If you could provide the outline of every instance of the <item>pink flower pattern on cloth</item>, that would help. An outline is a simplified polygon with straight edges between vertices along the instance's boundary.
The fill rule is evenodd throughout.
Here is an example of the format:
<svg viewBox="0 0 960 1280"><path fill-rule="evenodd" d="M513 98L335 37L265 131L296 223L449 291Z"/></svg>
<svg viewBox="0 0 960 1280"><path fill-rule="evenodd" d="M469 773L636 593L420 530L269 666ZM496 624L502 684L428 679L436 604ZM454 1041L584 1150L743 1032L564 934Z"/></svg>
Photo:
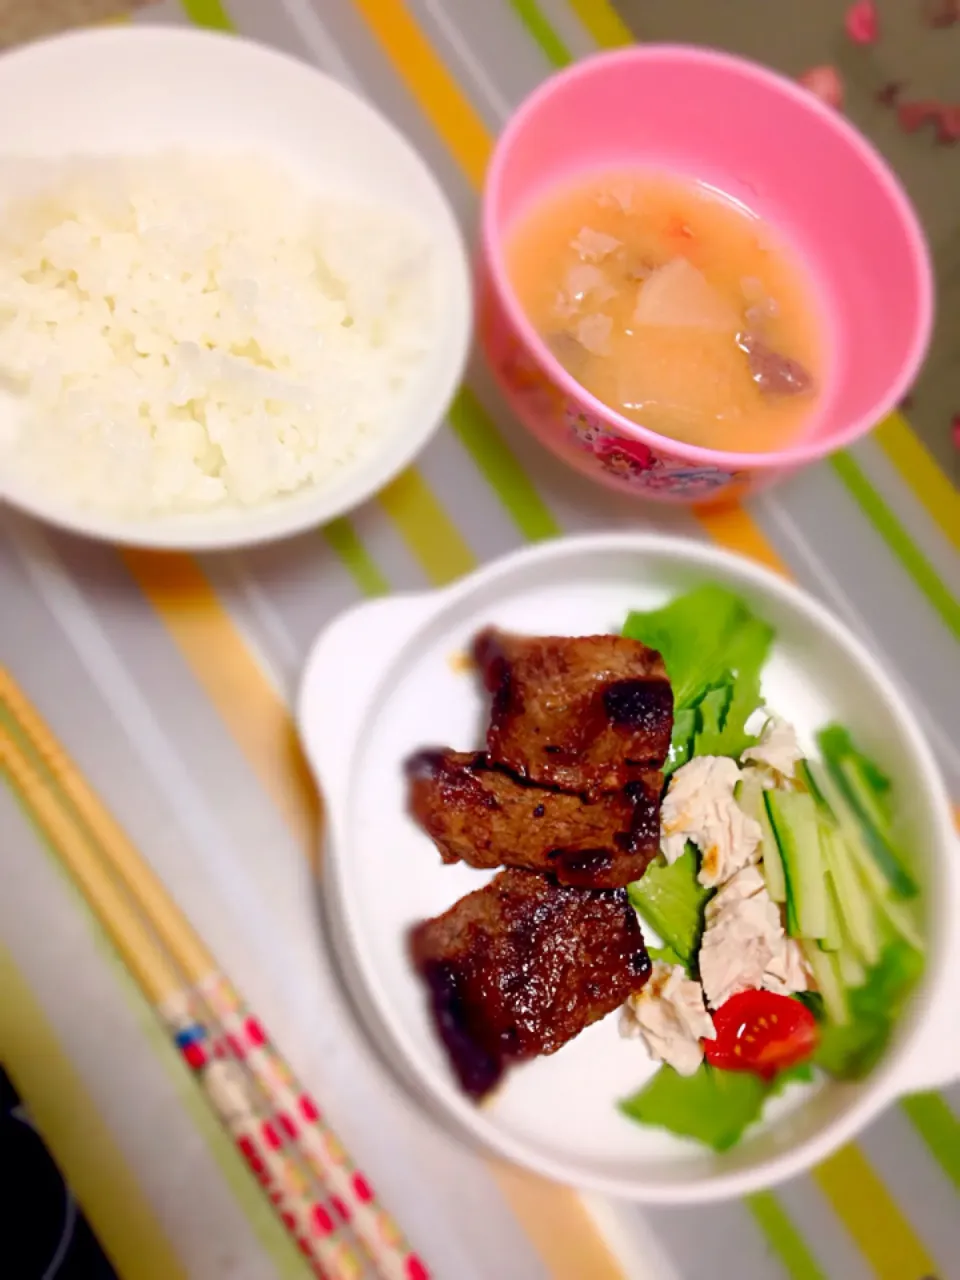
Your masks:
<svg viewBox="0 0 960 1280"><path fill-rule="evenodd" d="M879 39L880 33L879 17L875 3L871 0L859 0L847 10L845 21L846 32L851 40L858 44L873 44Z"/></svg>
<svg viewBox="0 0 960 1280"><path fill-rule="evenodd" d="M888 82L876 95L877 102L896 111L898 125L904 133L915 134L931 129L938 145L949 146L960 141L960 103L912 96L906 83L898 80ZM845 11L844 24L846 35L855 44L866 46L878 43L883 33L875 0L858 0ZM838 110L842 109L844 96L843 79L835 66L824 64L809 69L798 77L798 82L822 102ZM930 29L945 29L960 24L960 0L920 0L919 19ZM951 438L955 447L960 448L960 412L953 415L950 426Z"/></svg>

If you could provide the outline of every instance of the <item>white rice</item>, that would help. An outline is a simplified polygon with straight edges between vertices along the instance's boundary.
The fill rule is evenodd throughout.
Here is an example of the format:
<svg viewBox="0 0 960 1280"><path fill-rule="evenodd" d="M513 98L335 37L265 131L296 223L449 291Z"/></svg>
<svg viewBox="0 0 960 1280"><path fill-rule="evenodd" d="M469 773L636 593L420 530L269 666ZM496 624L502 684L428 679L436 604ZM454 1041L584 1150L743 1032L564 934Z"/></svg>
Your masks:
<svg viewBox="0 0 960 1280"><path fill-rule="evenodd" d="M314 197L262 159L167 155L58 165L46 185L8 207L0 221L0 380L20 397L23 411L3 451L3 465L44 491L101 511L134 516L263 503L311 484L326 484L373 447L394 421L397 398L424 357L436 322L436 266L424 232L389 211L343 199Z"/></svg>

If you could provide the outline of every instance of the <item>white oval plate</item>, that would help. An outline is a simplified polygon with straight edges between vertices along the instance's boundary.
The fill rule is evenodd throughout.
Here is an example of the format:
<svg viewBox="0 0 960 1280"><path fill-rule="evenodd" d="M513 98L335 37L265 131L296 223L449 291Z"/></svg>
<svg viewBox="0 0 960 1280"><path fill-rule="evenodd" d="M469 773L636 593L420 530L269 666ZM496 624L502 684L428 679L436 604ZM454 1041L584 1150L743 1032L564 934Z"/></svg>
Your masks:
<svg viewBox="0 0 960 1280"><path fill-rule="evenodd" d="M253 508L224 505L211 512L128 518L74 506L0 471L0 497L42 519L88 536L141 546L189 549L218 549L268 541L325 523L362 503L409 464L439 426L461 378L469 347L472 324L472 284L463 238L448 200L424 161L400 132L358 94L306 63L250 40L190 28L138 27L80 30L4 53L0 61L0 191L8 195L26 160L176 151L219 154L258 154L278 163L312 192L374 204L408 217L427 231L435 254L439 293L433 343L427 358L397 398L393 418L373 447L328 480ZM0 439L16 405L0 396Z"/></svg>
<svg viewBox="0 0 960 1280"><path fill-rule="evenodd" d="M328 835L324 882L333 933L348 981L377 1042L393 1066L445 1120L499 1152L557 1179L647 1201L686 1202L739 1194L790 1176L843 1142L897 1093L953 1076L960 1065L960 1037L951 1042L935 1002L960 958L952 938L948 904L960 902L960 871L952 850L949 807L930 752L899 695L860 644L810 597L760 568L714 548L651 533L563 540L508 557L441 593L376 601L348 612L321 635L308 662L300 699L300 728L327 802ZM460 661L477 629L488 623L529 633L581 634L618 630L630 608L651 609L702 580L724 583L738 592L777 628L777 641L762 682L767 703L794 724L809 749L817 728L832 718L842 721L894 777L922 877L931 886L926 997L917 999L885 1061L863 1085L796 1086L768 1108L764 1119L736 1150L720 1156L624 1118L614 1104L641 1086L656 1069L639 1041L620 1039L615 1014L590 1028L555 1055L515 1068L493 1097L478 1108L459 1092L430 1020L424 990L409 962L406 945L411 925L446 908L490 876L462 865L448 866L405 812L404 758L422 745L482 746L487 707L475 678Z"/></svg>

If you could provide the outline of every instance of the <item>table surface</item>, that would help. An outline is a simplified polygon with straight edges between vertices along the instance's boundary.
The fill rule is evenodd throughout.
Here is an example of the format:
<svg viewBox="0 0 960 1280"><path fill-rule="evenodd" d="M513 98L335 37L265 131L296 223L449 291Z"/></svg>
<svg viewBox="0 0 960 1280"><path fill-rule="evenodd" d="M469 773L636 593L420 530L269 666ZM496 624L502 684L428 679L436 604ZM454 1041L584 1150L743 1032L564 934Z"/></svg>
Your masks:
<svg viewBox="0 0 960 1280"><path fill-rule="evenodd" d="M68 539L5 512L0 543L0 660L34 701L271 1030L441 1280L653 1280L846 1280L960 1278L960 1090L922 1096L895 1108L813 1174L749 1201L698 1210L648 1213L551 1187L465 1150L413 1110L357 1030L320 937L309 854L316 841L316 811L294 741L289 709L299 667L315 632L340 609L371 593L437 586L530 539L601 528L655 527L721 542L794 576L856 629L896 675L926 727L954 795L960 796L958 610L960 499L925 445L897 414L861 445L739 509L711 516L641 507L589 486L544 455L510 421L482 369L475 367L450 412L448 425L413 468L359 512L329 529L252 553L195 559L121 552ZM0 904L0 1055L122 1278L258 1280L306 1274L203 1107L132 984L8 788L0 787L4 883ZM230 27L288 50L362 89L405 130L440 176L469 229L490 143L510 110L555 64L631 37L607 0L226 0L164 0L132 20Z"/></svg>

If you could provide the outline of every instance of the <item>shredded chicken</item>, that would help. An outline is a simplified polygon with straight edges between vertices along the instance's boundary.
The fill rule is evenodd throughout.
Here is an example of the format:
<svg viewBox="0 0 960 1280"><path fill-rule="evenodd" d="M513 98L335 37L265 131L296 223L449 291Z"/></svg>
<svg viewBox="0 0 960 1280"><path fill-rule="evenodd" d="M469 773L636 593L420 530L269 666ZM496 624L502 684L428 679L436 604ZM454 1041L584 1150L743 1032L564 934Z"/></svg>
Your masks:
<svg viewBox="0 0 960 1280"><path fill-rule="evenodd" d="M699 955L699 968L708 1006L716 1008L740 991L764 987L785 994L808 989L806 966L794 941L786 937L781 923L780 910L769 896L762 875L756 867L748 865L731 878L707 904L705 911L706 924Z"/></svg>
<svg viewBox="0 0 960 1280"><path fill-rule="evenodd" d="M715 1039L713 1021L704 1006L703 992L699 983L688 978L681 966L656 961L650 979L640 991L630 996L622 1011L620 1029L623 1036L641 1036L653 1056L671 1066L681 1075L688 1076L694 1074L703 1060L702 1039Z"/></svg>
<svg viewBox="0 0 960 1280"><path fill-rule="evenodd" d="M674 774L661 808L661 847L668 864L676 861L683 853L687 840L692 840L702 852L699 881L706 886L722 885L737 872L758 859L762 832L759 824L743 812L734 799L734 789L742 774L736 762L725 757L703 756L691 760Z"/></svg>
<svg viewBox="0 0 960 1280"><path fill-rule="evenodd" d="M757 745L747 748L741 756L741 764L752 763L756 765L765 786L771 788L794 778L796 764L803 758L803 752L798 742L796 732L792 725L772 714L766 721Z"/></svg>
<svg viewBox="0 0 960 1280"><path fill-rule="evenodd" d="M765 969L763 981L764 988L782 995L788 995L808 990L810 986L810 970L799 943L796 939L784 936L782 943Z"/></svg>

